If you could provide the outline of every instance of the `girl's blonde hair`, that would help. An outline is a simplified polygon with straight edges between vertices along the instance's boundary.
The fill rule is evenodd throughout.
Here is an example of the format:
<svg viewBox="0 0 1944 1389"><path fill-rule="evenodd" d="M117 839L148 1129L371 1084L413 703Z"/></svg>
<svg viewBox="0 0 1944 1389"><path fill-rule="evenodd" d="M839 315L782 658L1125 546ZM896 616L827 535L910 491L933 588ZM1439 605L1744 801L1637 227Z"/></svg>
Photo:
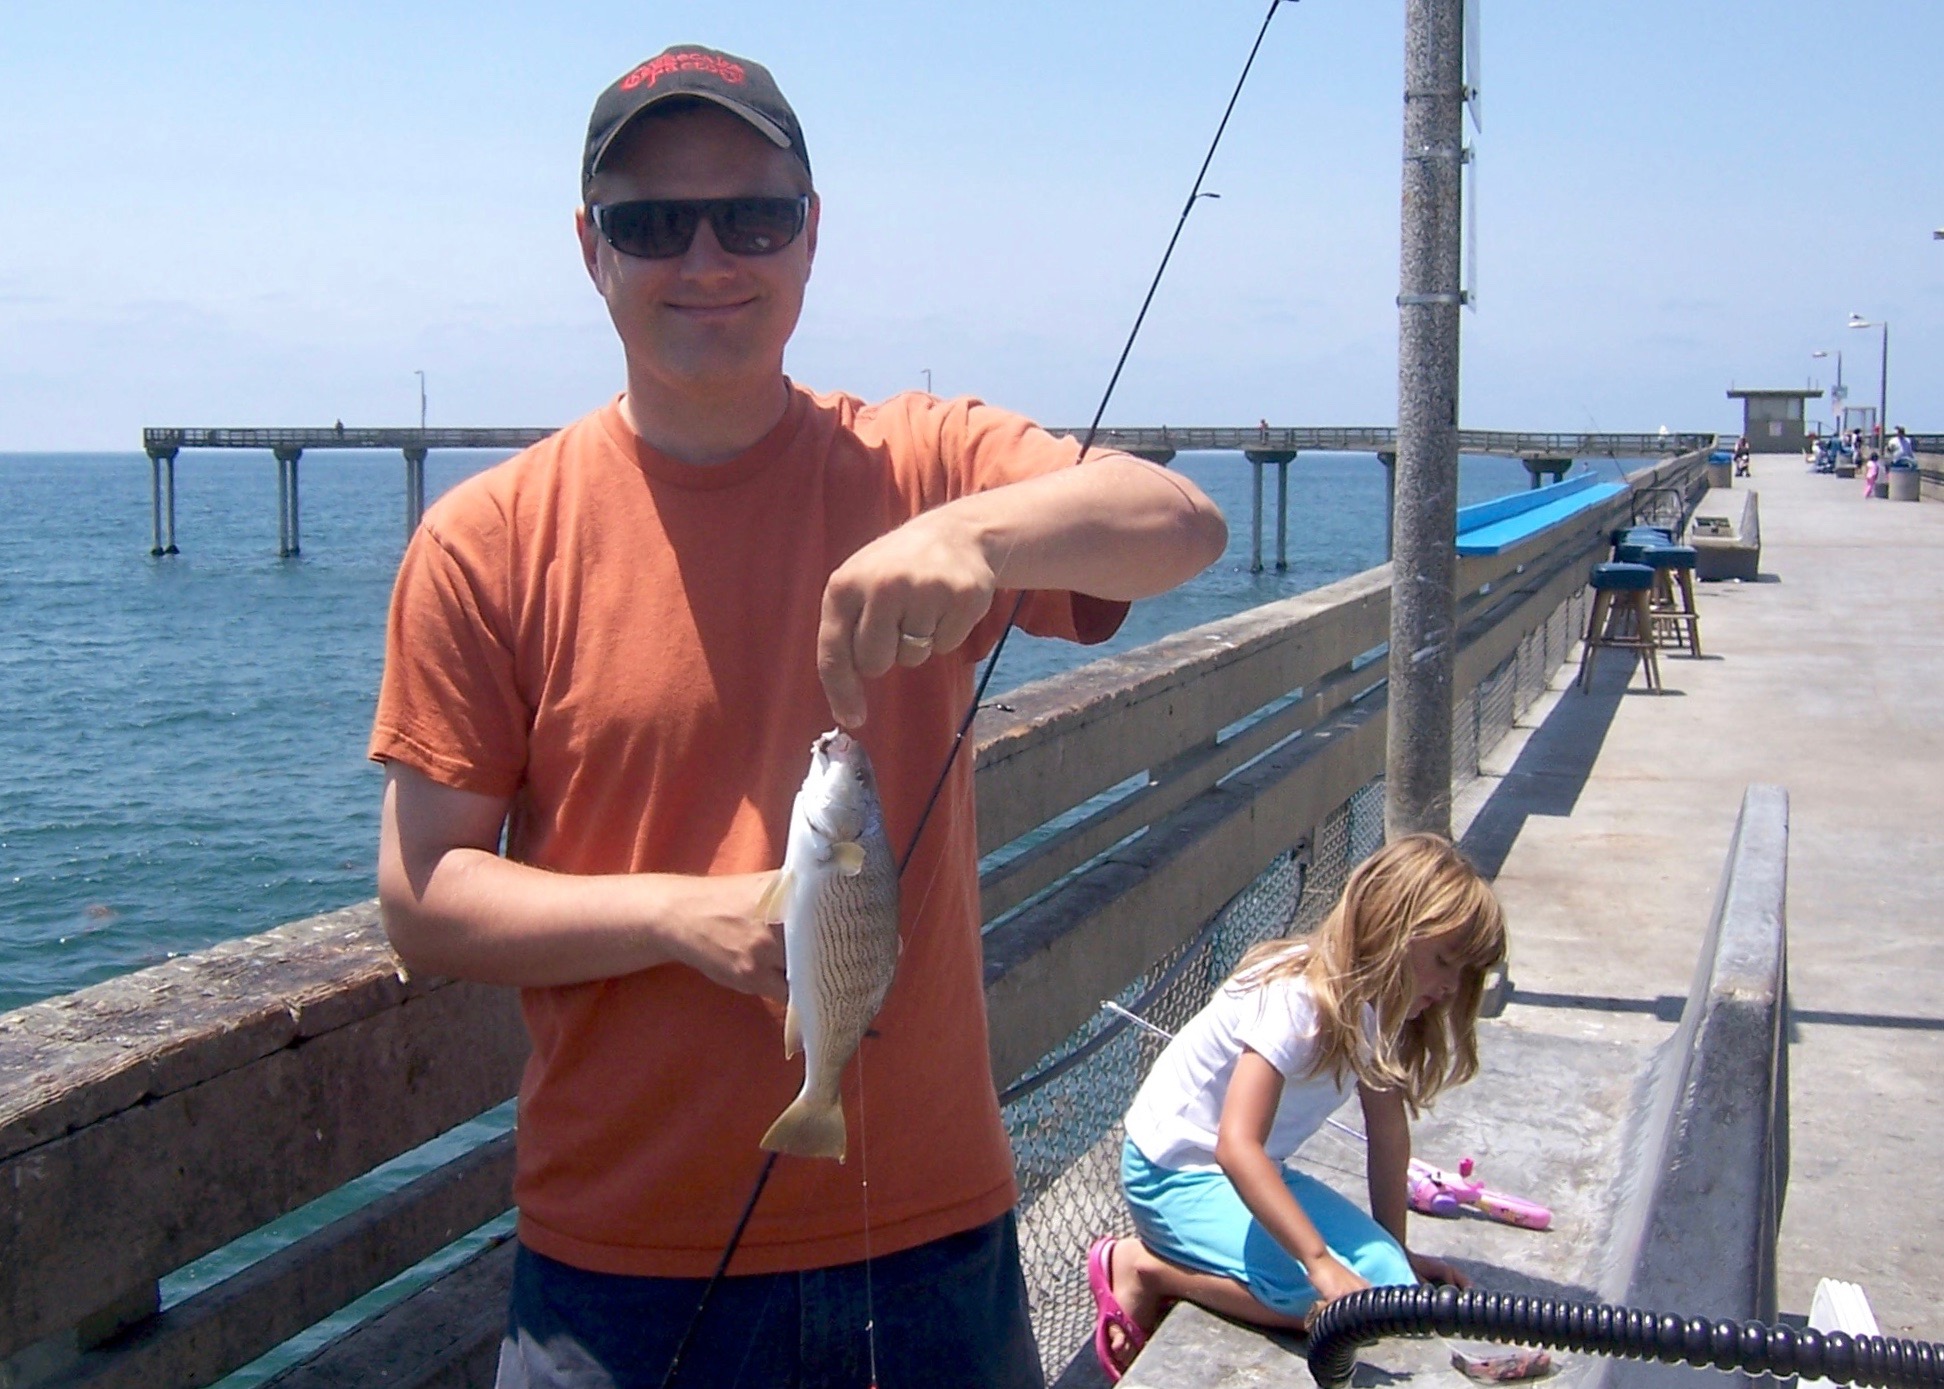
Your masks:
<svg viewBox="0 0 1944 1389"><path fill-rule="evenodd" d="M1258 944L1245 955L1227 986L1239 992L1300 975L1308 981L1319 1027L1312 1075L1329 1074L1340 1082L1349 1073L1372 1090L1401 1092L1413 1114L1446 1087L1467 1081L1477 1070L1475 1029L1486 972L1506 958L1503 911L1486 881L1446 838L1423 832L1399 838L1370 856L1350 874L1338 903L1313 934ZM1407 1019L1414 996L1407 951L1417 940L1444 941L1462 969L1455 996ZM1375 1012L1376 1037L1366 1037L1362 1021L1366 1005Z"/></svg>

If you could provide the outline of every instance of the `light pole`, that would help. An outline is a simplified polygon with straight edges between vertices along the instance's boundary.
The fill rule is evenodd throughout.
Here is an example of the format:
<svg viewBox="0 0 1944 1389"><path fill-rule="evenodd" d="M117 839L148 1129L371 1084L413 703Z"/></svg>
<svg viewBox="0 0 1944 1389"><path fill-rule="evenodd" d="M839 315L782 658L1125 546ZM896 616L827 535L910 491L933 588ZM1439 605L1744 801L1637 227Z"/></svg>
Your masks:
<svg viewBox="0 0 1944 1389"><path fill-rule="evenodd" d="M932 370L928 368L921 369L926 381L926 393L931 395L933 390L932 383Z"/></svg>
<svg viewBox="0 0 1944 1389"><path fill-rule="evenodd" d="M1386 745L1385 822L1387 840L1421 830L1451 836L1452 737L1456 656L1456 531L1459 409L1464 69L1463 0L1406 0L1404 34L1403 174L1401 183L1398 396L1392 515L1392 566Z"/></svg>
<svg viewBox="0 0 1944 1389"><path fill-rule="evenodd" d="M1880 380L1879 413L1877 424L1878 444L1880 448L1888 438L1887 425L1887 357L1888 325L1887 319L1878 323L1869 321L1852 312L1847 326L1852 329L1866 329L1879 326L1882 331L1880 361Z"/></svg>
<svg viewBox="0 0 1944 1389"><path fill-rule="evenodd" d="M415 369L414 373L418 379L420 402L420 429L422 433L426 427L426 379L425 372L421 369Z"/></svg>
<svg viewBox="0 0 1944 1389"><path fill-rule="evenodd" d="M1838 349L1833 352L1826 350L1817 350L1810 353L1813 359L1825 359L1833 355L1836 360L1836 372L1835 383L1830 394L1832 413L1832 427L1835 432L1840 433L1842 429L1842 410L1846 397L1846 388L1843 383L1843 371L1842 350Z"/></svg>

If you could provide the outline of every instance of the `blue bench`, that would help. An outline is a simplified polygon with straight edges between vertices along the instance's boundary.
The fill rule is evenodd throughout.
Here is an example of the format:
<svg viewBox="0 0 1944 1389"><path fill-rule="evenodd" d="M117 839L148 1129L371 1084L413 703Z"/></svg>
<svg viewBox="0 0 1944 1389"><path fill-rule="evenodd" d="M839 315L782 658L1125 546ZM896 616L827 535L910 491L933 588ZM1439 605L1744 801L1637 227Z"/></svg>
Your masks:
<svg viewBox="0 0 1944 1389"><path fill-rule="evenodd" d="M1624 483L1605 482L1588 472L1565 481L1458 509L1457 553L1461 556L1486 556L1499 554L1564 521L1627 490Z"/></svg>

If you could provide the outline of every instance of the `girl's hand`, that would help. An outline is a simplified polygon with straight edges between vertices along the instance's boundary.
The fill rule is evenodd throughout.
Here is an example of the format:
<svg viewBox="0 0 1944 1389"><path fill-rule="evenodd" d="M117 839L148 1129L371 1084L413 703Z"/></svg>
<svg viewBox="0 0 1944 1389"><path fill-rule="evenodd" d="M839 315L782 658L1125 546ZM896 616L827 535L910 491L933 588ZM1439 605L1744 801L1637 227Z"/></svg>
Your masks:
<svg viewBox="0 0 1944 1389"><path fill-rule="evenodd" d="M1451 1285L1462 1291L1472 1288L1472 1282L1468 1276L1447 1261L1429 1255L1407 1252L1407 1258L1414 1272L1426 1283Z"/></svg>
<svg viewBox="0 0 1944 1389"><path fill-rule="evenodd" d="M1310 1282L1317 1291L1318 1296L1310 1314L1336 1299L1370 1287L1369 1283L1354 1271L1327 1252L1305 1269Z"/></svg>

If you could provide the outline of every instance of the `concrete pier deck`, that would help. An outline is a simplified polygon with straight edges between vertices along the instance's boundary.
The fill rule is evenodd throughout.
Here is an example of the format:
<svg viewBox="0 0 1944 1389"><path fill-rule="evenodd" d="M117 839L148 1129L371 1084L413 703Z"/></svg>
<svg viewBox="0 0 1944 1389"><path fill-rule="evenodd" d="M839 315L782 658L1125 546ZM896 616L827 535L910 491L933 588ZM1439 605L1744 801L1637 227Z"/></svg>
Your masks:
<svg viewBox="0 0 1944 1389"><path fill-rule="evenodd" d="M1791 1172L1777 1261L1780 1309L1804 1314L1820 1276L1861 1283L1886 1334L1944 1340L1944 1215L1922 1187L1944 1127L1932 1094L1944 1066L1944 856L1944 606L1944 506L1865 500L1860 483L1808 473L1796 457L1755 461L1763 543L1759 582L1706 584L1699 591L1704 659L1662 654L1663 695L1650 694L1632 662L1604 652L1591 693L1578 691L1570 662L1459 797L1457 823L1467 848L1494 876L1511 921L1514 993L1481 1038L1486 1070L1418 1126L1418 1150L1435 1162L1478 1151L1494 1184L1554 1202L1560 1221L1545 1237L1475 1222L1413 1221L1414 1243L1455 1257L1488 1289L1592 1296L1605 1221L1585 1195L1627 1181L1625 1139L1648 1064L1678 1023L1746 785L1776 782L1790 793ZM1296 1344L1240 1331L1186 1307L1127 1381L1144 1386L1306 1383ZM1458 1384L1439 1342L1393 1341L1362 1356L1377 1381ZM1305 1154L1345 1194L1360 1195L1360 1154L1333 1137Z"/></svg>
<svg viewBox="0 0 1944 1389"><path fill-rule="evenodd" d="M1762 581L1701 587L1704 660L1663 657L1664 696L1620 686L1621 662L1602 668L1590 695L1568 689L1536 705L1465 798L1468 846L1492 870L1513 924L1515 993L1503 1021L1513 1029L1588 1039L1658 1041L1673 1029L1745 784L1781 783L1792 797L1788 919L1794 1031L1791 1052L1792 1167L1779 1251L1779 1300L1784 1311L1805 1312L1819 1276L1862 1283L1886 1334L1944 1337L1944 1211L1923 1190L1944 1130L1934 1091L1944 1066L1944 719L1944 506L1863 499L1860 483L1807 472L1795 457L1758 457L1753 478L1737 481L1761 494Z"/></svg>

